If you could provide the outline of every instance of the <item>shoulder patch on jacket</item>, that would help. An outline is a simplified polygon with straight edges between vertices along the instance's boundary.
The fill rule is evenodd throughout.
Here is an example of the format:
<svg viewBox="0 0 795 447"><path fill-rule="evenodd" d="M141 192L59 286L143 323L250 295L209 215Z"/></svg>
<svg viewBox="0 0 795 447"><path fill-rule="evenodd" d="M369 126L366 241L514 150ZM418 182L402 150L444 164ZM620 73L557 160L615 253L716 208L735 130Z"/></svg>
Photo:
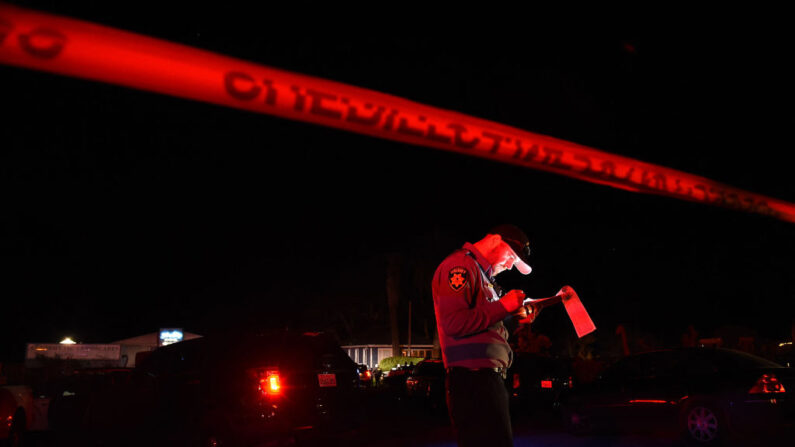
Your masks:
<svg viewBox="0 0 795 447"><path fill-rule="evenodd" d="M466 268L458 266L449 270L448 277L448 282L452 290L456 292L460 291L467 283L469 279L469 274Z"/></svg>

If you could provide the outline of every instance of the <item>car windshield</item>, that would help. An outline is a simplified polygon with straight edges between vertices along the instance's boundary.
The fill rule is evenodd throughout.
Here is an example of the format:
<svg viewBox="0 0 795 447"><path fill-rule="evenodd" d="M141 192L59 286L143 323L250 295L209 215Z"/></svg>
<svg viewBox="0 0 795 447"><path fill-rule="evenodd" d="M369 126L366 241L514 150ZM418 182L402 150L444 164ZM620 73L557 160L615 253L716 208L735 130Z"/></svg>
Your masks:
<svg viewBox="0 0 795 447"><path fill-rule="evenodd" d="M734 350L719 350L714 352L713 358L717 366L723 369L749 369L772 368L783 368L783 366L775 362L747 353Z"/></svg>

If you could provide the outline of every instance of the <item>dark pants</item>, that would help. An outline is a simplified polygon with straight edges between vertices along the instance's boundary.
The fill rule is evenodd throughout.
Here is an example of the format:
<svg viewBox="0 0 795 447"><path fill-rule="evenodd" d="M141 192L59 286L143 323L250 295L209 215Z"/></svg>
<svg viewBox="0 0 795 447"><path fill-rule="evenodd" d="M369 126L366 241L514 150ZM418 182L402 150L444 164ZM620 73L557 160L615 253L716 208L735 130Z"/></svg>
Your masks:
<svg viewBox="0 0 795 447"><path fill-rule="evenodd" d="M509 412L509 396L501 375L497 372L489 370L480 370L474 371L462 368L451 368L446 376L447 401L449 413L459 446L496 447L513 447L511 422Z"/></svg>

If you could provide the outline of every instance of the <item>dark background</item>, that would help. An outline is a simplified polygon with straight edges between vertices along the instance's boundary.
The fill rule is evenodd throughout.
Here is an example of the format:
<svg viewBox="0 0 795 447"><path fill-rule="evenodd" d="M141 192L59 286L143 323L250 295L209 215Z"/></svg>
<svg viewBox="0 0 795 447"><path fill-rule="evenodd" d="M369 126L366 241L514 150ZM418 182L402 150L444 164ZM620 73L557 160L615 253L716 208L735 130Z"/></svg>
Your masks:
<svg viewBox="0 0 795 447"><path fill-rule="evenodd" d="M407 303L411 299L416 340L429 336L434 323L429 280L437 263L465 241L475 242L493 225L510 221L530 234L535 272L525 279L514 271L501 275L500 281L536 297L552 295L564 284L575 286L602 334L611 334L618 323L675 344L689 323L704 337L732 327L778 341L789 340L795 309L793 279L793 225L769 218L661 197L637 194L488 161L140 91L1 66L0 210L0 360L20 360L25 342L56 342L68 334L82 342L102 343L174 326L199 333L235 326L277 326L332 331L345 343L389 339L385 286L389 262L399 266L401 329L407 325ZM795 200L789 156L793 123L793 69L786 63L792 42L733 31L614 37L591 35L566 38L508 25L491 31L436 23L368 26L342 18L323 23L268 19L256 10L124 7L117 4L90 8L46 2L15 2L33 8L106 24L272 66L377 90L711 178L744 189L790 201ZM535 328L555 339L573 334L561 308L541 315Z"/></svg>

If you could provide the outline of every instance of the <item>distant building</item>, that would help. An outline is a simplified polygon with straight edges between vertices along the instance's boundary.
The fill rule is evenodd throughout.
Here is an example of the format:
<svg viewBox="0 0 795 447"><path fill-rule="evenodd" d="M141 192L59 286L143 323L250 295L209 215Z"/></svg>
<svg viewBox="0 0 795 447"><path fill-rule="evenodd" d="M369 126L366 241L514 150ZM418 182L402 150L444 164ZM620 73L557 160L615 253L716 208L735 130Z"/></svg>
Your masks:
<svg viewBox="0 0 795 447"><path fill-rule="evenodd" d="M154 350L161 345L160 332L155 332L130 338L112 342L112 344L120 346L120 353L119 366L124 367L134 367L136 354L140 352L146 352ZM188 340L202 337L200 335L183 331L183 335L182 340Z"/></svg>
<svg viewBox="0 0 795 447"><path fill-rule="evenodd" d="M359 364L366 364L371 370L379 364L381 360L388 357L392 357L392 344L362 344L358 345L344 345L340 347L347 353L352 360ZM432 344L412 344L409 352L407 344L400 345L401 355L413 357L431 358L433 346Z"/></svg>
<svg viewBox="0 0 795 447"><path fill-rule="evenodd" d="M26 348L25 360L24 364L26 368L46 368L55 365L73 365L70 367L89 368L98 368L119 367L120 346L116 344L67 344L45 343L27 343Z"/></svg>

